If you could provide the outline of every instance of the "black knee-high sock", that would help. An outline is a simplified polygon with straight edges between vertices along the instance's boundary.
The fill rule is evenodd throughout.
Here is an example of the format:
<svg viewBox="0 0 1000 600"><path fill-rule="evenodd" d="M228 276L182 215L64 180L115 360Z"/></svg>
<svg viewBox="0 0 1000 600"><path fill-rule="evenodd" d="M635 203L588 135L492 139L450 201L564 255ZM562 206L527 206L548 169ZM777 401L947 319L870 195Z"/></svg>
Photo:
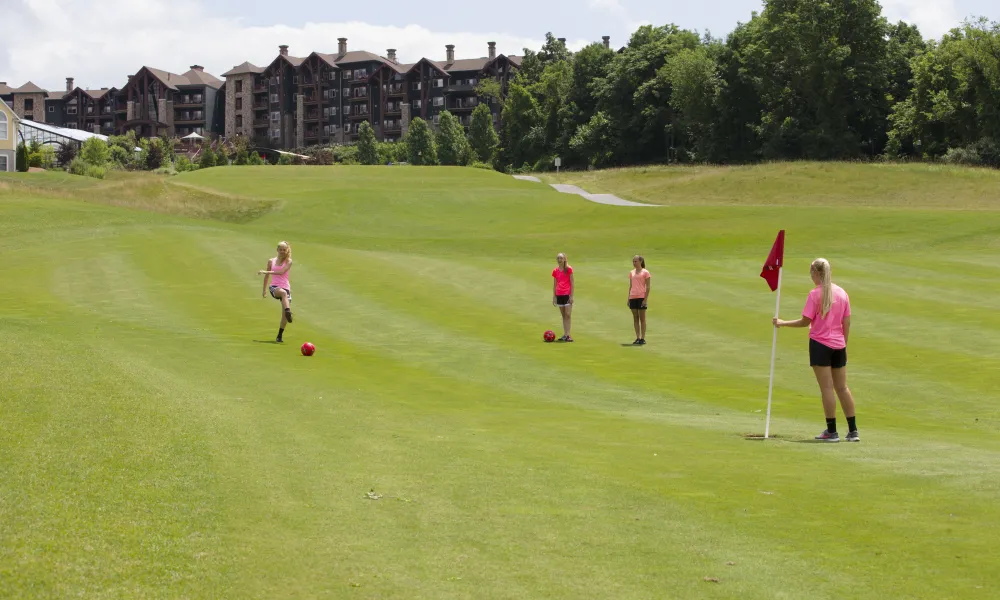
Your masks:
<svg viewBox="0 0 1000 600"><path fill-rule="evenodd" d="M857 431L856 422L856 417L848 417L846 418L849 428L849 432L852 432Z"/></svg>
<svg viewBox="0 0 1000 600"><path fill-rule="evenodd" d="M284 329L285 328L279 328L278 338L281 339L283 335Z"/></svg>
<svg viewBox="0 0 1000 600"><path fill-rule="evenodd" d="M827 427L827 431L831 433L837 433L836 422L836 418L826 418Z"/></svg>

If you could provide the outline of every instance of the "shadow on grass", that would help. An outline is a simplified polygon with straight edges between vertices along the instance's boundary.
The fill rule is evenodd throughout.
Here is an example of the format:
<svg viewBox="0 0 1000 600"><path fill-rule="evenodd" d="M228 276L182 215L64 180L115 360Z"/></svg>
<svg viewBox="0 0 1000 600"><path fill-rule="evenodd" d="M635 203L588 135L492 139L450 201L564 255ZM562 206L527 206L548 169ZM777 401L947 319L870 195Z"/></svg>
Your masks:
<svg viewBox="0 0 1000 600"><path fill-rule="evenodd" d="M283 346L285 344L282 342L278 342L274 340L253 340L254 343L264 344L281 345Z"/></svg>

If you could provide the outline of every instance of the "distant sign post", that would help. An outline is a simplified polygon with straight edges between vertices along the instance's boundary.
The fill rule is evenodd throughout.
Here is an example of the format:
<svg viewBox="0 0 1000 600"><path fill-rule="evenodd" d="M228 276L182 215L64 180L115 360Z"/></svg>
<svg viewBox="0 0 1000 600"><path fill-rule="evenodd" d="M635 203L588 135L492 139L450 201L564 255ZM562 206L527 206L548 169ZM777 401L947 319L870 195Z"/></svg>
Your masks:
<svg viewBox="0 0 1000 600"><path fill-rule="evenodd" d="M559 171L560 166L561 168L561 158L557 156L554 160L554 163L557 169L557 174Z"/></svg>

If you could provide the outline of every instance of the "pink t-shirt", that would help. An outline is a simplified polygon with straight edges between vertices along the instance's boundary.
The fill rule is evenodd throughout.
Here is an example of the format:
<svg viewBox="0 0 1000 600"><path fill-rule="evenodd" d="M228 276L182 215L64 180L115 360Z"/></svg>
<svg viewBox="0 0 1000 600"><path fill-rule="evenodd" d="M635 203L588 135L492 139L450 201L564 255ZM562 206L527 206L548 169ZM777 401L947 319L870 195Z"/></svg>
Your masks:
<svg viewBox="0 0 1000 600"><path fill-rule="evenodd" d="M806 317L811 319L810 332L810 338L830 348L838 350L847 347L844 333L843 320L851 314L848 294L839 286L832 284L832 294L833 298L831 308L826 317L821 317L822 307L822 287L818 286L810 292L802 313Z"/></svg>
<svg viewBox="0 0 1000 600"><path fill-rule="evenodd" d="M276 286L290 291L290 286L288 274L288 270L285 273L280 275L276 274L272 275L271 278L270 285ZM272 258L271 261L272 265L270 271L281 271L284 267L284 262L281 265L277 264L278 258Z"/></svg>
<svg viewBox="0 0 1000 600"><path fill-rule="evenodd" d="M556 282L556 295L572 295L572 283L570 277L573 273L573 268L567 264L565 273L557 267L553 270L552 275Z"/></svg>
<svg viewBox="0 0 1000 600"><path fill-rule="evenodd" d="M651 274L645 269L643 269L637 274L634 269L629 272L630 284L630 299L645 298L647 293L647 283L651 277Z"/></svg>

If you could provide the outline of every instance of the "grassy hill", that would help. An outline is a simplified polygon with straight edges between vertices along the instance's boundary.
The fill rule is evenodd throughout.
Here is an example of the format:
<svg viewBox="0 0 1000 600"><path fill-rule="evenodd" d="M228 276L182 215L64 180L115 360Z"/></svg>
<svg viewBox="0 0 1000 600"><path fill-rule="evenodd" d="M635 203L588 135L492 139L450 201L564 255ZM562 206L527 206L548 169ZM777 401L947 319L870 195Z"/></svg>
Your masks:
<svg viewBox="0 0 1000 600"><path fill-rule="evenodd" d="M1000 582L993 546L1000 535L1000 226L997 177L988 171L889 166L805 165L572 174L564 178L589 190L671 205L648 210L605 206L492 172L458 168L352 167L217 168L164 179L127 177L100 182L54 174L0 176L0 241L8 292L0 314L0 597L373 598L991 598ZM809 289L808 263L824 255L852 299L851 384L858 402L862 444L810 444L824 425L803 331L781 330L772 429L780 438L764 443L743 438L763 430L774 298L758 275L776 231L788 230L783 315L795 317ZM275 346L278 310L255 276L281 239L291 242L294 322ZM541 332L558 327L549 274L561 250L576 270L575 344L542 344ZM643 253L653 277L647 346L635 349L626 298L626 272L634 253ZM305 340L319 347L311 359L297 353Z"/></svg>

